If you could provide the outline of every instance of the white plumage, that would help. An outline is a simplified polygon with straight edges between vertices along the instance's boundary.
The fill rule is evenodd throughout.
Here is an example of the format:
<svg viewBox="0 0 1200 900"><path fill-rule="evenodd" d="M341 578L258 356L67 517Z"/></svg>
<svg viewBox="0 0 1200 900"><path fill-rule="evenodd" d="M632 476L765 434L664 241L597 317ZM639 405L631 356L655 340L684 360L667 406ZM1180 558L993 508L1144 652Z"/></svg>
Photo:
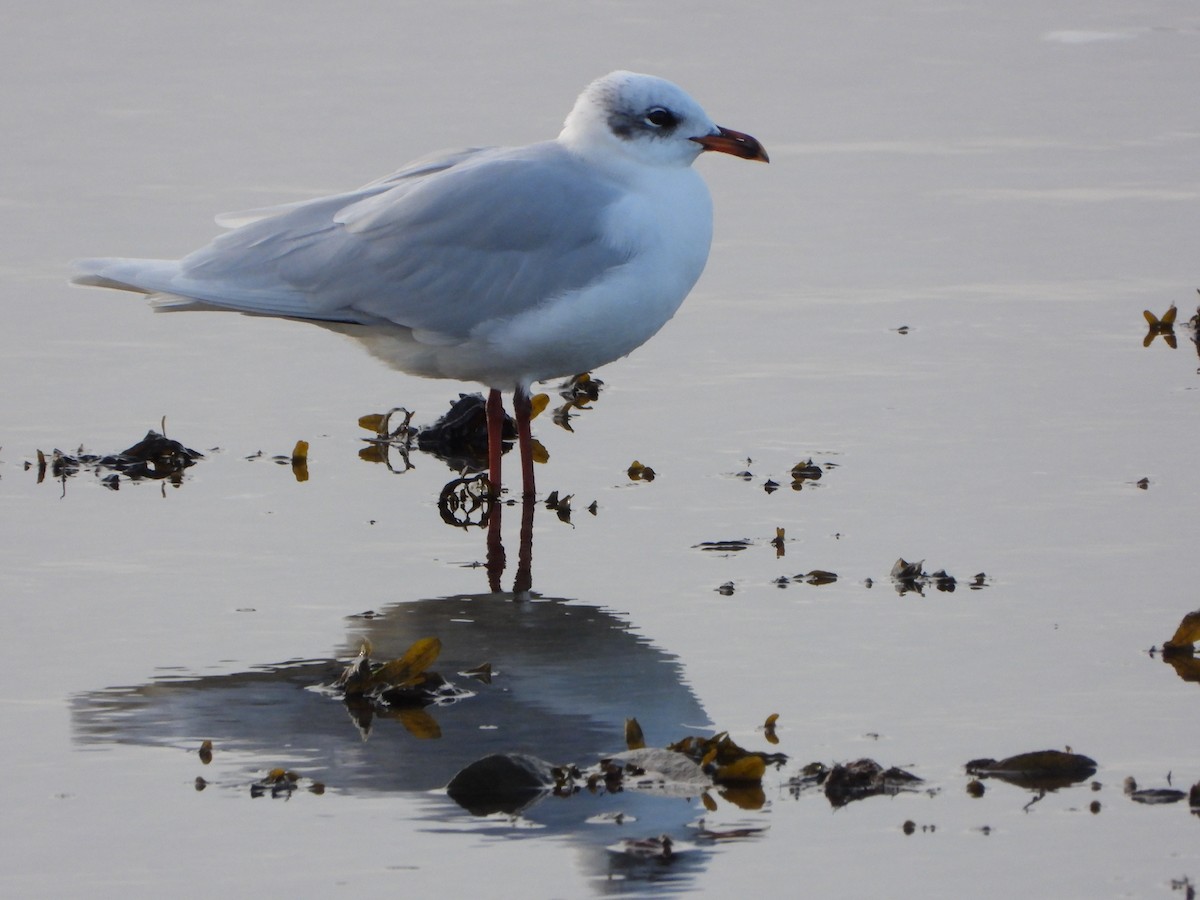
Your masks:
<svg viewBox="0 0 1200 900"><path fill-rule="evenodd" d="M713 218L708 190L690 164L706 148L766 162L766 153L755 139L717 126L685 92L661 78L616 71L592 83L579 97L557 139L524 147L472 149L423 158L385 178L344 194L219 217L219 223L237 227L181 260L91 259L76 261L76 282L151 294L159 309L219 309L307 320L357 338L388 365L413 374L480 382L493 390L488 412L500 413L498 390L514 390L524 456L528 451L527 399L532 382L589 371L627 354L651 337L673 315L700 275L709 251ZM499 447L491 447L493 488L499 487ZM524 458L526 494L533 491L531 462Z"/></svg>

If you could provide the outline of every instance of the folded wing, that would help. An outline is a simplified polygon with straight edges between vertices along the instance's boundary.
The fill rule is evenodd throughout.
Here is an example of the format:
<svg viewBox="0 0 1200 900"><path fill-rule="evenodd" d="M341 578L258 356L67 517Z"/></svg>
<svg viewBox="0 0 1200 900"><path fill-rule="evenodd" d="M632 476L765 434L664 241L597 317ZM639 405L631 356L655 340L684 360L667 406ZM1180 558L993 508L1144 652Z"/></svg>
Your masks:
<svg viewBox="0 0 1200 900"><path fill-rule="evenodd" d="M592 282L628 260L628 254L604 240L605 212L618 195L616 187L579 170L584 164L553 141L518 149L476 149L420 160L383 179L344 194L221 218L245 223L180 261L107 259L79 261L77 281L176 297L210 306L259 314L363 324L387 322L461 339L482 321L511 316Z"/></svg>

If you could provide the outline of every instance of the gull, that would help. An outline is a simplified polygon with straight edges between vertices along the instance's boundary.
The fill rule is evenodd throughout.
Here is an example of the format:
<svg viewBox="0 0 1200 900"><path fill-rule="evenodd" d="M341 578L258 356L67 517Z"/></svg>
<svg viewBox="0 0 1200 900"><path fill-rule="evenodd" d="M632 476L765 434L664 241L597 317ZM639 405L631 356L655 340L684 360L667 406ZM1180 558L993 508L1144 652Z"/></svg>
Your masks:
<svg viewBox="0 0 1200 900"><path fill-rule="evenodd" d="M158 310L214 309L308 321L359 340L371 354L404 373L482 383L490 391L486 402L491 494L499 497L503 417L501 391L512 391L525 497L534 496L530 394L533 383L584 373L625 356L656 334L678 309L705 267L712 237L712 204L706 185L691 165L704 150L767 163L768 153L754 137L716 125L695 100L673 83L653 76L617 70L591 83L579 96L556 139L516 148L474 148L424 157L383 178L346 193L217 217L217 223L232 230L180 260L105 258L76 260L74 283L147 293Z"/></svg>

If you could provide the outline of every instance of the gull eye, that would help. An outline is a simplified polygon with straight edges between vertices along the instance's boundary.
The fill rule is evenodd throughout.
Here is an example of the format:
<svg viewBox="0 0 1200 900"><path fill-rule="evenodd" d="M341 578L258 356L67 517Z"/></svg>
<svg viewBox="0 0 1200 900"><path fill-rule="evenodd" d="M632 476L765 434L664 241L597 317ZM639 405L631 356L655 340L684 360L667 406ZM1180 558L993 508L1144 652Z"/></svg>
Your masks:
<svg viewBox="0 0 1200 900"><path fill-rule="evenodd" d="M678 121L675 115L667 109L660 107L656 107L647 111L644 117L644 121L653 127L662 128L674 126Z"/></svg>

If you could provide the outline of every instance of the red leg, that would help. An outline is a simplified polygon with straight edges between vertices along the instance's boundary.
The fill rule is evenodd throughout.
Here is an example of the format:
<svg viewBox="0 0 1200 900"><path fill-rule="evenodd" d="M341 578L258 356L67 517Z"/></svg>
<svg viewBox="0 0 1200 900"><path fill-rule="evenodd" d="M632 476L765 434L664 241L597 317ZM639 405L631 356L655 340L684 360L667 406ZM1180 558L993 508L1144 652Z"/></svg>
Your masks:
<svg viewBox="0 0 1200 900"><path fill-rule="evenodd" d="M501 489L501 463L504 417L504 411L500 390L492 389L487 397L486 410L488 445L488 476L491 495L495 498L499 497Z"/></svg>
<svg viewBox="0 0 1200 900"><path fill-rule="evenodd" d="M523 497L529 500L535 496L531 429L530 425L531 415L531 398L526 388L518 387L514 393L514 412L517 425L520 455L522 471Z"/></svg>

